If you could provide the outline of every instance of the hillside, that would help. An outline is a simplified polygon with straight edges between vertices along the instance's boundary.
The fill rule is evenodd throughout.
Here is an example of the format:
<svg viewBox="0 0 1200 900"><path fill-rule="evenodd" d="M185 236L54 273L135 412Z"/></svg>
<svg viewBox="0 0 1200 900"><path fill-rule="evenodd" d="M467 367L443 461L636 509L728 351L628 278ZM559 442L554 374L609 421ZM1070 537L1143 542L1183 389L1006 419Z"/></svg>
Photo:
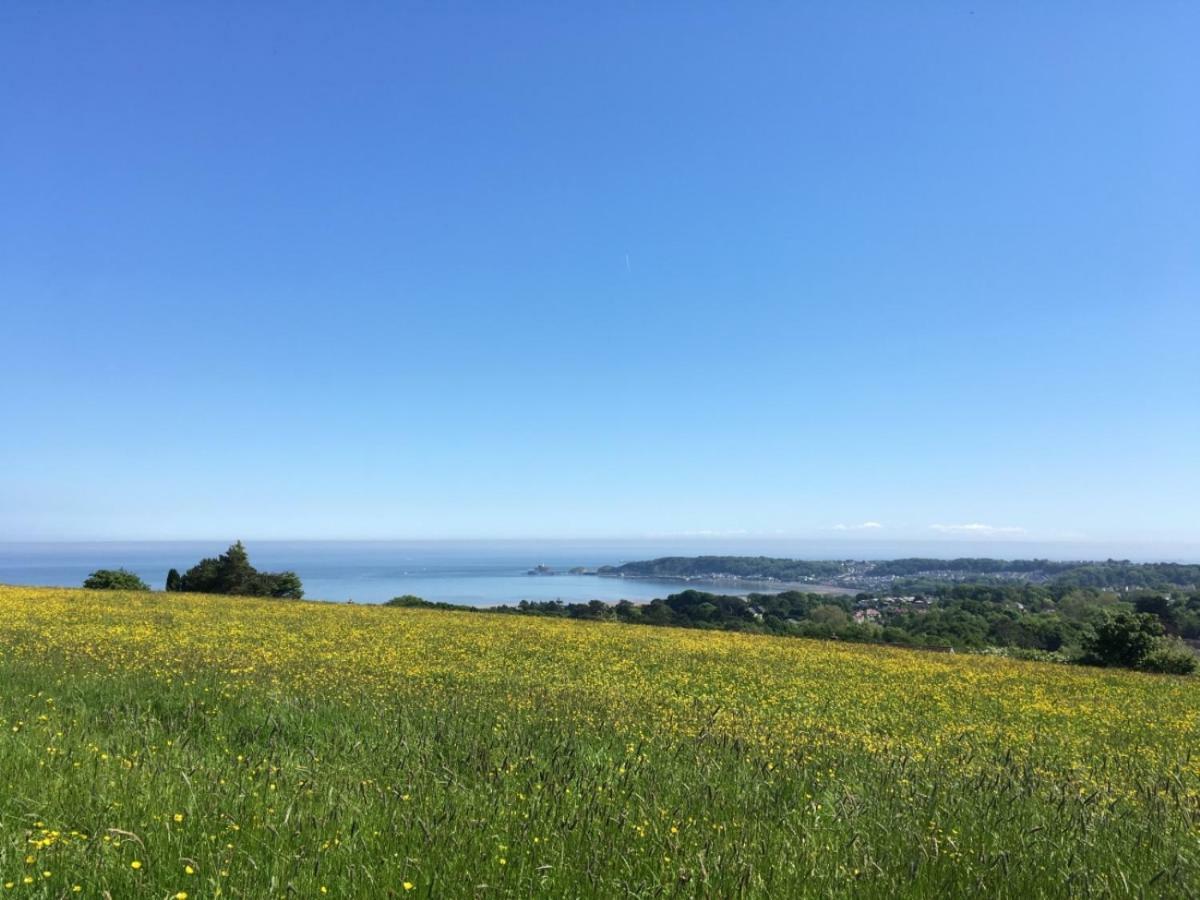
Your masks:
<svg viewBox="0 0 1200 900"><path fill-rule="evenodd" d="M99 896L127 897L402 896L801 896L1146 894L1183 896L1200 888L1200 849L1196 837L1200 776L1194 745L1200 718L1200 691L1195 680L775 637L484 614L173 594L134 594L0 587L0 882L22 897Z"/></svg>
<svg viewBox="0 0 1200 900"><path fill-rule="evenodd" d="M1008 560L988 558L907 558L877 561L820 561L754 556L698 556L694 557L664 557L599 568L599 574L611 576L698 579L739 579L751 581L818 582L865 590L900 588L908 589L963 582L979 583L1022 582L1065 587L1117 590L1142 589L1164 590L1200 588L1200 565L1169 563L1134 563L1127 560L1084 561L1054 561L1043 559Z"/></svg>
<svg viewBox="0 0 1200 900"><path fill-rule="evenodd" d="M705 578L720 577L792 582L835 577L847 569L842 563L830 561L808 561L767 557L715 556L665 557L650 560L629 562L618 566L602 566L598 571L601 575L644 577Z"/></svg>

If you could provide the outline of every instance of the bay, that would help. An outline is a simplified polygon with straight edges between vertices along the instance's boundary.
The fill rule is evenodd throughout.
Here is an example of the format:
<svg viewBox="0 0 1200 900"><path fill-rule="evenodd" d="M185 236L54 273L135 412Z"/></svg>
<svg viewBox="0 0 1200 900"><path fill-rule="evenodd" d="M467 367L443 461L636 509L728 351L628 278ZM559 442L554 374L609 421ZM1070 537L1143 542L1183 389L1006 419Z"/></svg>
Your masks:
<svg viewBox="0 0 1200 900"><path fill-rule="evenodd" d="M668 555L763 555L802 559L886 559L913 556L989 556L1009 558L1176 560L1190 562L1200 557L1200 549L1192 545L1123 545L1003 541L862 541L819 539L685 537L615 540L254 541L246 541L252 564L264 571L294 570L302 577L306 598L343 602L378 603L408 593L430 600L481 606L558 599L569 602L632 600L642 602L682 590L681 582L564 574L571 567L593 568ZM185 570L202 558L224 552L231 540L201 541L61 542L0 542L0 584L78 586L97 568L125 568L135 572L155 589L162 589L169 568ZM686 586L732 593L771 589L722 581L719 585L693 581ZM560 574L530 576L527 572L542 564Z"/></svg>

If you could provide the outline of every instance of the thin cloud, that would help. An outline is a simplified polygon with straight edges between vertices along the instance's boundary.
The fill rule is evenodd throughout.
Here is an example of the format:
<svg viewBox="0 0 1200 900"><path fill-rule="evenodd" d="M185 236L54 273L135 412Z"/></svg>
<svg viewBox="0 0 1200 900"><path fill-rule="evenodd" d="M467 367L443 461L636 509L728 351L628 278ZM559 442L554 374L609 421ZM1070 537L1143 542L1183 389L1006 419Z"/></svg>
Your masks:
<svg viewBox="0 0 1200 900"><path fill-rule="evenodd" d="M964 524L932 524L929 529L945 534L987 536L1024 534L1027 529L1017 526L996 526L980 523L968 523Z"/></svg>
<svg viewBox="0 0 1200 900"><path fill-rule="evenodd" d="M848 525L841 523L833 526L832 530L839 531L846 531L867 530L880 529L884 527L881 523L873 521L867 521L860 524L854 525Z"/></svg>

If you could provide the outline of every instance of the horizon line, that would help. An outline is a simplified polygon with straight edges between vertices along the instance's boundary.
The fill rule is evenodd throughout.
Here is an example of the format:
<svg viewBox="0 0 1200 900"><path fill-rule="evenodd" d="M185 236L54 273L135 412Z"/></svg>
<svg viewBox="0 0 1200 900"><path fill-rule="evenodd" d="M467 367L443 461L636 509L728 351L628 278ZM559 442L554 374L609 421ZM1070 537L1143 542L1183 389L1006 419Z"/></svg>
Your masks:
<svg viewBox="0 0 1200 900"><path fill-rule="evenodd" d="M907 543L959 545L1013 544L1133 545L1140 546L1168 545L1200 546L1200 538L1037 537L1026 534L947 534L892 536L836 533L816 535L808 534L711 534L679 533L665 534L571 536L524 535L518 536L445 536L429 537L257 536L117 537L0 537L0 544L167 543L205 543L243 540L264 543L417 543L614 542L660 542L677 541L703 543L731 542L738 543L795 541L851 544Z"/></svg>

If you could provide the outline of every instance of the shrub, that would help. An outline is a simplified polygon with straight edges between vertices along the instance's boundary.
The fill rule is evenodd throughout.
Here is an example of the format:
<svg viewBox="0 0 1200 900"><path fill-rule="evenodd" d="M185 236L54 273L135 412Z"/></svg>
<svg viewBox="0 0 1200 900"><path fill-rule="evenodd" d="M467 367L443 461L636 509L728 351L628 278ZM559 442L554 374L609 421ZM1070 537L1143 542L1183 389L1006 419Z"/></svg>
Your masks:
<svg viewBox="0 0 1200 900"><path fill-rule="evenodd" d="M97 590L115 590L150 591L149 587L138 575L123 568L117 569L103 569L92 572L83 583L83 588Z"/></svg>
<svg viewBox="0 0 1200 900"><path fill-rule="evenodd" d="M1143 658L1138 668L1144 671L1163 674L1187 675L1193 673L1197 668L1197 656L1187 645L1177 641L1164 641Z"/></svg>
<svg viewBox="0 0 1200 900"><path fill-rule="evenodd" d="M409 607L416 608L432 606L430 602L412 594L408 594L399 596L385 602L383 605L391 607Z"/></svg>
<svg viewBox="0 0 1200 900"><path fill-rule="evenodd" d="M1142 613L1120 613L1097 626L1093 634L1085 641L1083 662L1094 665L1139 668L1148 655L1159 647L1164 631L1162 625L1155 616Z"/></svg>

